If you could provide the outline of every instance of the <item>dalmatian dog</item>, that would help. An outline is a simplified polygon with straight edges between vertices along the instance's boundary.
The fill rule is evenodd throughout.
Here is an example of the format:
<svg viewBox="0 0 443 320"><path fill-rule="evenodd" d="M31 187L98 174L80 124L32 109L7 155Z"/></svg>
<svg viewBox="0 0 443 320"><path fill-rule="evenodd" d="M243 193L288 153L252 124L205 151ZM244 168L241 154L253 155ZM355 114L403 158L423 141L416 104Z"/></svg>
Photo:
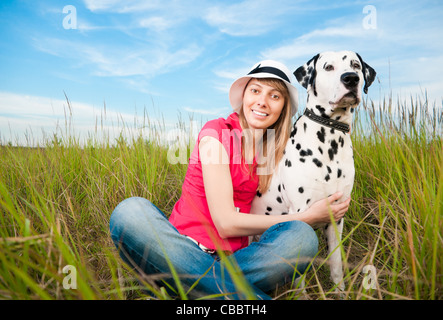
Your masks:
<svg viewBox="0 0 443 320"><path fill-rule="evenodd" d="M376 71L363 61L359 54L350 51L326 52L318 54L294 72L295 77L307 91L307 102L305 113L295 122L282 159L273 175L269 190L262 194L258 193L252 202L251 214L276 215L295 214L303 212L314 203L331 195L338 191L342 191L344 196L336 202L342 202L350 197L355 174L350 128L354 110L360 103L363 90L366 94L369 87L375 79ZM344 223L341 218L333 227L330 223L324 226L330 260L331 277L339 292L344 290L341 253L339 247Z"/></svg>

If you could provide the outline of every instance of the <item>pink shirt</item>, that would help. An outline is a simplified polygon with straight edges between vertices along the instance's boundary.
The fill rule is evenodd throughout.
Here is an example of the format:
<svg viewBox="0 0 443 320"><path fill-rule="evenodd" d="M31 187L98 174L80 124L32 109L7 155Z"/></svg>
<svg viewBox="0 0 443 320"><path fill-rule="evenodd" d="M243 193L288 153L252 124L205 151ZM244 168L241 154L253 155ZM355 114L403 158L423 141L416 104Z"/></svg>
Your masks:
<svg viewBox="0 0 443 320"><path fill-rule="evenodd" d="M203 181L201 161L199 151L199 143L204 136L210 136L215 138L220 141L225 148L230 160L229 166L233 185L233 195L234 205L243 213L249 213L252 201L256 193L258 185L258 179L255 173L255 161L254 166L253 177L249 174L248 165L243 162L241 155L241 143L242 129L239 122L239 118L237 113L232 113L226 120L222 118L212 120L206 123L199 134L197 143L191 155L190 160L184 182L182 188L182 195L174 207L169 220L177 229L181 234L186 235L199 242L210 249L216 249L217 247L223 250L236 251L248 245L248 237L234 237L226 239L222 239L219 235L211 217L207 202Z"/></svg>

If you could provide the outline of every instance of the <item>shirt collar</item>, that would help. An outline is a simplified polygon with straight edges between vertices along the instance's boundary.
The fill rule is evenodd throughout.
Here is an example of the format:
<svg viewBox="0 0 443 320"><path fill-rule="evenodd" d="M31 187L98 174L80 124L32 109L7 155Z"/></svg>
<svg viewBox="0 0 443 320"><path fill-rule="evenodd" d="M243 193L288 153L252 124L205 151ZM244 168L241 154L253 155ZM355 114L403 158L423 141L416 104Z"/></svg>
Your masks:
<svg viewBox="0 0 443 320"><path fill-rule="evenodd" d="M225 124L229 126L232 129L238 129L242 131L242 128L240 124L240 120L238 115L236 112L232 112L225 121Z"/></svg>

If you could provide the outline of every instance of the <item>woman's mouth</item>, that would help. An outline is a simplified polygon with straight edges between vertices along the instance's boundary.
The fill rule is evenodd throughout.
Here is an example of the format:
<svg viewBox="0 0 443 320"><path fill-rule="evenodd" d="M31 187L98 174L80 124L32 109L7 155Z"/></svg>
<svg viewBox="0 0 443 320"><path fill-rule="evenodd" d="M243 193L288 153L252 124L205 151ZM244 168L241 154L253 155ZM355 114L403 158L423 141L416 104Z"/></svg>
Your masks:
<svg viewBox="0 0 443 320"><path fill-rule="evenodd" d="M260 112L256 110L252 110L253 113L259 116L264 117L268 116L268 114L261 112Z"/></svg>

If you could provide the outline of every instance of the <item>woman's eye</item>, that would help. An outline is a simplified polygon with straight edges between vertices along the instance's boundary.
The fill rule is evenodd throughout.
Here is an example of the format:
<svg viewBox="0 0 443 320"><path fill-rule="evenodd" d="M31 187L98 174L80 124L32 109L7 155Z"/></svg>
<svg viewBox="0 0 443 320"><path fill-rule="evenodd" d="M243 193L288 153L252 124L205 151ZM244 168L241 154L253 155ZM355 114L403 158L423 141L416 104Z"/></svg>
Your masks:
<svg viewBox="0 0 443 320"><path fill-rule="evenodd" d="M325 68L326 71L333 71L334 69L335 68L331 65L327 65Z"/></svg>
<svg viewBox="0 0 443 320"><path fill-rule="evenodd" d="M275 94L272 94L271 97L272 99L277 100L281 97L280 96Z"/></svg>
<svg viewBox="0 0 443 320"><path fill-rule="evenodd" d="M258 93L258 90L253 88L251 88L251 92L255 94L256 93Z"/></svg>

